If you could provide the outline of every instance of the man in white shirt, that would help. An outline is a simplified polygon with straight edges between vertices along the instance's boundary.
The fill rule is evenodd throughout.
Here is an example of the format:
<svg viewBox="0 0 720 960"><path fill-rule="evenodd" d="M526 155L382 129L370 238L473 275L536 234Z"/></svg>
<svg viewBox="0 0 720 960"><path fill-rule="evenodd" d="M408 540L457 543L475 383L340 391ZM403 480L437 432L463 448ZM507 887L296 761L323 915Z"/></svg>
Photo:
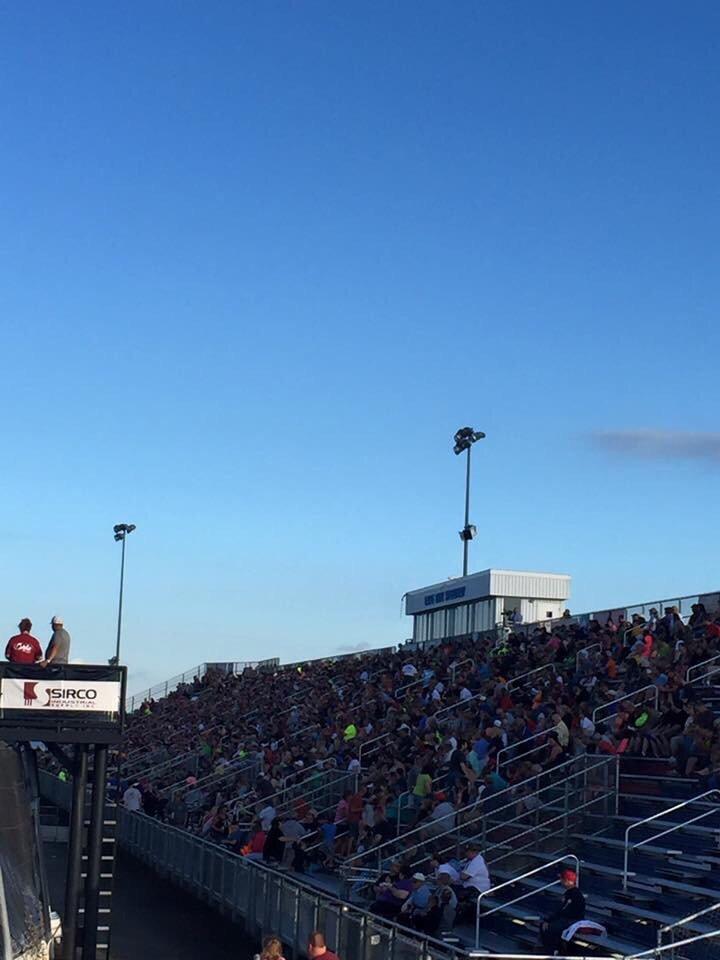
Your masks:
<svg viewBox="0 0 720 960"><path fill-rule="evenodd" d="M126 789L123 795L123 804L125 809L131 812L139 812L142 808L142 795L139 789L139 785L136 782Z"/></svg>
<svg viewBox="0 0 720 960"><path fill-rule="evenodd" d="M277 815L277 812L272 803L268 803L264 808L259 811L258 816L260 820L262 830L267 833L268 832L273 821Z"/></svg>
<svg viewBox="0 0 720 960"><path fill-rule="evenodd" d="M488 869L477 843L472 842L465 846L468 858L461 874L462 885L464 889L480 893L489 890L491 885Z"/></svg>
<svg viewBox="0 0 720 960"><path fill-rule="evenodd" d="M465 686L460 690L460 701L464 701L472 698L472 694L470 690Z"/></svg>
<svg viewBox="0 0 720 960"><path fill-rule="evenodd" d="M443 874L445 874L450 877L451 884L456 885L460 885L460 874L456 868L451 864L446 862L438 865L435 871L436 878Z"/></svg>
<svg viewBox="0 0 720 960"><path fill-rule="evenodd" d="M403 676L411 678L417 676L417 669L412 662L407 662L402 667L402 671Z"/></svg>

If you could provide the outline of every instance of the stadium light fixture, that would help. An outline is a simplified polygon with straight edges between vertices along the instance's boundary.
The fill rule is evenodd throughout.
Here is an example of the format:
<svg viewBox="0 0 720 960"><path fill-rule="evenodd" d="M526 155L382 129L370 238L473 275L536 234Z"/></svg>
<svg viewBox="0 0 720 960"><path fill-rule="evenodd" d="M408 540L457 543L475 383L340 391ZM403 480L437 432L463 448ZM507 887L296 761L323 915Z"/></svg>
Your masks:
<svg viewBox="0 0 720 960"><path fill-rule="evenodd" d="M457 455L467 451L466 472L465 507L465 519L464 528L458 533L463 544L463 576L468 576L468 553L470 541L475 538L477 531L475 526L469 523L470 476L471 468L471 450L474 443L485 438L486 434L481 431L476 431L471 427L462 427L455 433L453 452Z"/></svg>
<svg viewBox="0 0 720 960"><path fill-rule="evenodd" d="M115 655L111 663L120 664L120 648L124 583L125 545L127 536L136 529L136 525L132 524L120 523L122 524L116 524L113 528L115 542L122 542L121 564L119 598L116 649Z"/></svg>

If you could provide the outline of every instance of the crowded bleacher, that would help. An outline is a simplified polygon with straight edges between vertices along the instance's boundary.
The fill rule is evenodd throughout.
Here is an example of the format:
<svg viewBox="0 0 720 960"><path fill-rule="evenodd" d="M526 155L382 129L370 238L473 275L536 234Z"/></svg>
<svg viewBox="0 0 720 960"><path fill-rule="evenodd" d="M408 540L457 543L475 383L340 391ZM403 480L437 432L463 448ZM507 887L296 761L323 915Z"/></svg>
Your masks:
<svg viewBox="0 0 720 960"><path fill-rule="evenodd" d="M129 719L123 751L119 754L113 787L126 808L169 822L244 856L299 874L328 889L341 889L379 914L429 933L448 932L463 915L464 904L495 882L468 825L479 822L495 796L523 824L542 801L542 790L562 780L582 758L629 758L663 762L664 776L697 780L697 792L720 785L720 723L689 680L693 669L719 653L720 612L697 602L686 622L674 607L580 624L569 619L526 627L513 622L483 636L322 661L268 671L247 669L240 675L210 671L161 700L145 702ZM469 841L461 850L456 840L463 825ZM442 839L452 833L452 850Z"/></svg>

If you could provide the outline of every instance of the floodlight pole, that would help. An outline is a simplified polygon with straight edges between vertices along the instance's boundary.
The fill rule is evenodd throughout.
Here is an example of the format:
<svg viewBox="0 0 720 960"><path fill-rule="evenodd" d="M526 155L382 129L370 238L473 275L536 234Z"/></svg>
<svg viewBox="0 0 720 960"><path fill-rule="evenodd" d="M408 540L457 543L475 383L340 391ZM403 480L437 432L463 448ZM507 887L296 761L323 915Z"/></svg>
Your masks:
<svg viewBox="0 0 720 960"><path fill-rule="evenodd" d="M120 649L121 631L124 581L125 548L127 536L127 531L122 537L121 570L120 578L119 599L118 614L117 633L115 659L116 664L120 664Z"/></svg>
<svg viewBox="0 0 720 960"><path fill-rule="evenodd" d="M464 530L467 531L469 524L470 481L471 471L471 453L472 445L468 445L467 450L466 475L465 504L465 517ZM463 541L463 577L468 576L469 541L466 537Z"/></svg>

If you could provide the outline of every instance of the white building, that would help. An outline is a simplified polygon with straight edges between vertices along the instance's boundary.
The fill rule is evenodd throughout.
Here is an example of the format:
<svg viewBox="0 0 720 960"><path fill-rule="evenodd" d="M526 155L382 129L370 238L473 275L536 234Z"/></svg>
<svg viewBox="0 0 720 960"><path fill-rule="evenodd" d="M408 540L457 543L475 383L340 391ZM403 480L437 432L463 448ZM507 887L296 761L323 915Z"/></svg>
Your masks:
<svg viewBox="0 0 720 960"><path fill-rule="evenodd" d="M565 609L570 592L571 577L567 575L490 569L463 577L448 580L406 593L406 614L413 617L413 641L422 642L478 633L492 628L503 621L503 613L518 610L524 623L560 617Z"/></svg>

